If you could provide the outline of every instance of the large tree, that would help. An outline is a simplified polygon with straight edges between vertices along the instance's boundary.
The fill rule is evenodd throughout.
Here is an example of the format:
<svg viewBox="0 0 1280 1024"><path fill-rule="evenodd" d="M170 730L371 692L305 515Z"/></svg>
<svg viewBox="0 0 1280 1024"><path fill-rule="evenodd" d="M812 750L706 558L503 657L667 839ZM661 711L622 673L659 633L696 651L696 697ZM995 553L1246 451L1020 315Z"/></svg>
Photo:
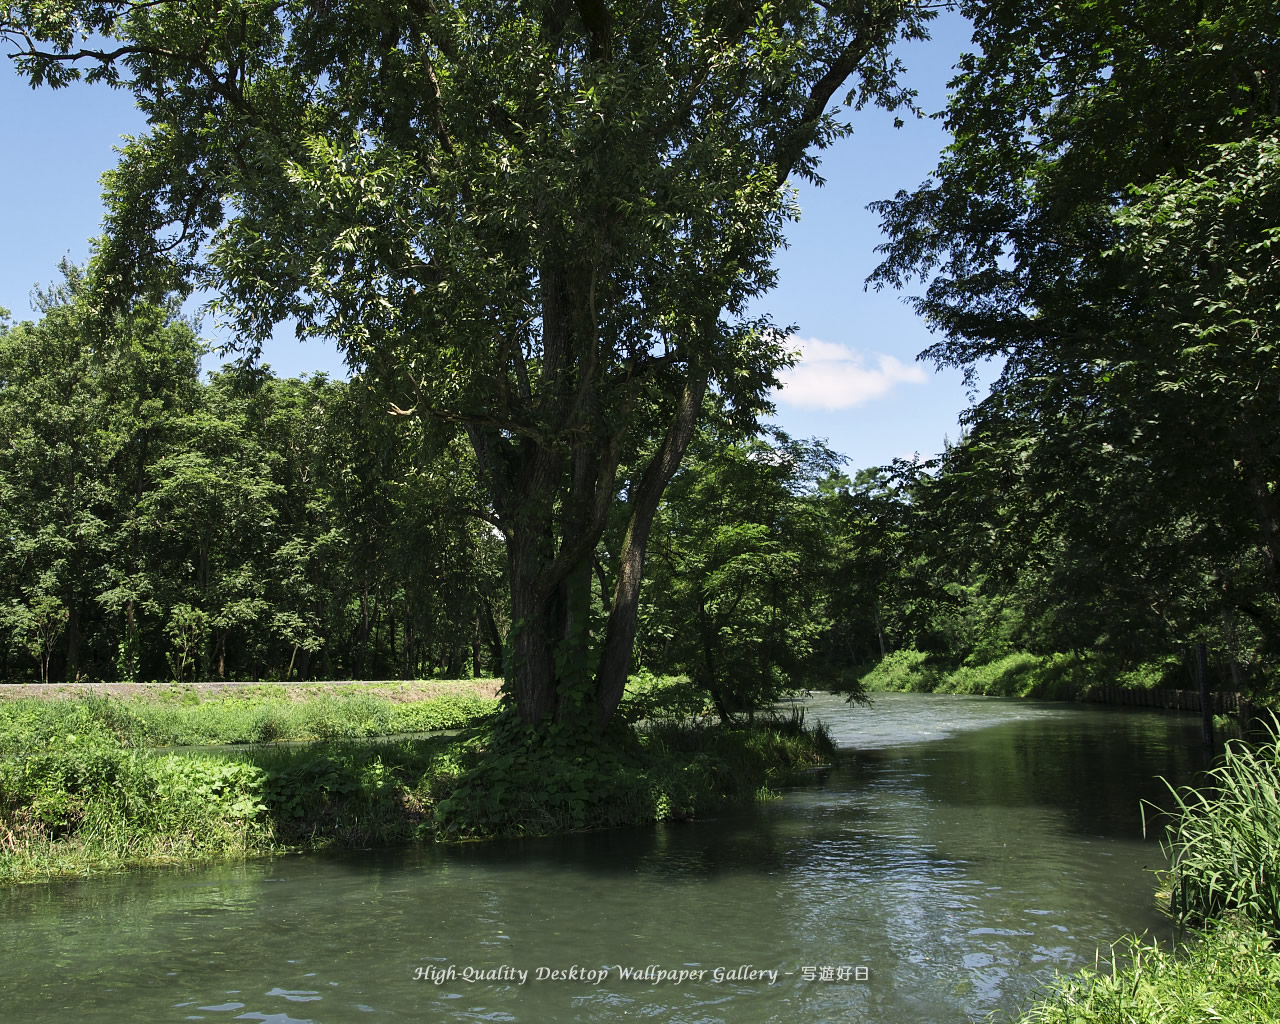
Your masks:
<svg viewBox="0 0 1280 1024"><path fill-rule="evenodd" d="M61 85L81 76L130 87L150 122L149 133L129 143L107 183L110 213L95 272L103 289L126 295L196 283L218 289L221 309L251 343L292 315L301 335L335 339L357 371L383 388L395 411L437 418L465 429L487 483L493 524L506 539L513 621L507 686L524 720L607 721L620 698L631 656L646 544L662 492L682 459L709 388L746 422L762 409L786 355L780 331L746 316L749 302L773 283L771 261L792 208L787 181L816 175L816 151L848 131L837 102L895 107L909 98L898 85L893 42L922 35L927 12L913 0L503 0L312 3L250 0L175 2L30 0L0 6L0 25L31 82ZM604 623L592 622L591 575L596 550L619 497L629 516L621 549L610 553L612 593Z"/></svg>

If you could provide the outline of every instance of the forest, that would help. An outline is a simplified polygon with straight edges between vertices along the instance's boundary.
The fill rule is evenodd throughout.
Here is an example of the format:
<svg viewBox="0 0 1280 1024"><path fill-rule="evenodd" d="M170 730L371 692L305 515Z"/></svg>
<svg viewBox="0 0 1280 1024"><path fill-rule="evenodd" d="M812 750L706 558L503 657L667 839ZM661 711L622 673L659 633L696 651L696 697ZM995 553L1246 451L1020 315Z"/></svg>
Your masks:
<svg viewBox="0 0 1280 1024"><path fill-rule="evenodd" d="M188 322L160 306L135 315L126 327L96 338L89 324L84 271L64 264L60 280L38 293L39 320L0 325L0 527L10 542L0 553L3 677L7 682L390 679L500 677L512 618L503 543L479 481L475 456L458 432L392 415L365 380L279 379L266 366L234 365L201 380L202 343ZM881 658L923 679L963 667L1029 674L1017 687L1052 676L1120 675L1138 684L1190 685L1188 645L1209 644L1217 685L1265 696L1271 684L1274 601L1251 481L1172 471L1166 501L1139 501L1164 477L1137 473L1132 454L1018 434L1035 428L1030 411L1011 408L998 391L972 412L972 432L935 460L850 471L823 442L737 429L712 403L655 517L637 633L635 668L694 679L728 716L766 705L791 687L852 687ZM616 510L593 559L592 617L602 620L614 582L608 552L617 549L625 515ZM1060 476L1051 490L1042 459L1091 459ZM1185 505L1194 501L1213 518L1197 518Z"/></svg>
<svg viewBox="0 0 1280 1024"><path fill-rule="evenodd" d="M730 716L818 678L848 688L886 655L937 671L1009 664L1185 682L1190 645L1210 646L1217 684L1266 695L1274 677L1280 589L1278 368L1277 12L1264 3L1042 7L1020 2L964 5L975 31L942 117L954 141L927 182L875 204L887 239L870 286L909 290L938 340L921 358L941 366L999 366L999 378L966 414L964 436L930 461L850 468L819 439L792 439L765 426L778 373L793 357L779 328L744 311L774 280L769 262L791 217L786 177L816 179L820 150L851 130L836 100L916 113L894 44L925 35L932 11L912 3L753 24L705 11L707 36L679 34L660 81L644 69L654 27L628 8L607 19L568 11L495 36L478 8L467 23L385 15L337 23L328 8L264 7L257 29L229 8L186 21L165 4L7 4L0 27L32 84L128 83L157 130L131 142L107 180L108 220L89 267L66 265L37 298L38 319L0 325L0 678L15 681L384 678L503 675L525 721L613 713L628 671L687 674ZM266 332L285 316L346 354L354 378L281 380L252 358ZM177 310L191 285L216 289L215 311L238 327L245 358L202 381L203 341ZM716 54L733 51L750 73L728 76ZM94 49L91 33L122 33L117 50ZM344 79L307 79L318 66L349 68Z"/></svg>

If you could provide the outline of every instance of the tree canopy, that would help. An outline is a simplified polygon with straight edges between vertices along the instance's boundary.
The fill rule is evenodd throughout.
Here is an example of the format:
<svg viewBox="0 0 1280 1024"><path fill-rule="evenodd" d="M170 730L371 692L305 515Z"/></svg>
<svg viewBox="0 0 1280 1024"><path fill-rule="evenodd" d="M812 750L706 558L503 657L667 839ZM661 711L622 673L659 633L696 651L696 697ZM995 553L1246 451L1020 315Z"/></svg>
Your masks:
<svg viewBox="0 0 1280 1024"><path fill-rule="evenodd" d="M915 304L942 336L925 355L940 363L970 367L991 356L1005 362L993 392L970 412L966 439L943 458L933 509L950 509L952 549L968 551L990 578L1037 580L1041 613L1053 604L1088 636L1133 641L1152 628L1170 644L1247 615L1274 644L1279 577L1280 369L1276 346L1280 169L1276 161L1280 108L1280 14L1274 5L1243 0L1151 5L1133 2L1056 6L997 0L967 5L979 51L963 59L945 121L955 137L930 182L877 205L890 238L873 284L903 286L917 276L928 282Z"/></svg>
<svg viewBox="0 0 1280 1024"><path fill-rule="evenodd" d="M817 151L850 129L835 106L908 103L890 47L897 39L922 37L927 11L910 0L754 3L675 0L425 3L26 1L0 7L0 27L31 82L62 86L79 77L131 88L151 130L129 143L106 184L110 215L93 271L103 303L201 285L219 291L218 309L252 344L290 316L302 335L331 338L395 410L463 428L476 455L495 527L505 537L513 621L508 687L524 720L608 719L621 695L632 648L646 545L663 490L680 463L709 388L742 425L763 410L787 353L775 325L746 317L749 301L773 284L772 257L792 208L787 182L793 175L817 179ZM608 561L612 589L607 608L592 609L590 573L616 502L624 501L628 523Z"/></svg>

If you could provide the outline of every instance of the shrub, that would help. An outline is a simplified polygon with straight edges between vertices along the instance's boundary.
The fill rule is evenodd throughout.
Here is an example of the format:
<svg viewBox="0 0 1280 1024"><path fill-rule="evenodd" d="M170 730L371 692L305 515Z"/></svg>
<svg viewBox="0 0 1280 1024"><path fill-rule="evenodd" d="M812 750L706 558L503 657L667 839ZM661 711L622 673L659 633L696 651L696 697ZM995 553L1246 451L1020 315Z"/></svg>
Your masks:
<svg viewBox="0 0 1280 1024"><path fill-rule="evenodd" d="M912 649L904 649L888 653L862 680L864 688L869 691L930 692L939 686L945 674L932 663L929 654Z"/></svg>
<svg viewBox="0 0 1280 1024"><path fill-rule="evenodd" d="M928 692L962 694L1070 699L1096 676L1096 670L1073 654L1034 655L1024 652L1009 654L989 663L951 666L933 656L911 649L892 652L862 678L863 686L870 691Z"/></svg>

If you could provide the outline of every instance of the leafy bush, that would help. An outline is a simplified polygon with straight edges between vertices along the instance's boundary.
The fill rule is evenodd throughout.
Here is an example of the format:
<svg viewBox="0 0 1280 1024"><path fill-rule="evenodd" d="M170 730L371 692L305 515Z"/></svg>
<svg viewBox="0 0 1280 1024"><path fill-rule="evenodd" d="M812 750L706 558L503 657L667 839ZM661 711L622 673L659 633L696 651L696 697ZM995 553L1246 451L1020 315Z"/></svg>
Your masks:
<svg viewBox="0 0 1280 1024"><path fill-rule="evenodd" d="M710 697L704 688L695 685L685 676L657 676L643 668L630 677L617 713L621 720L627 722L665 719L686 720L713 713L714 709Z"/></svg>
<svg viewBox="0 0 1280 1024"><path fill-rule="evenodd" d="M398 733L415 733L462 729L496 713L497 701L486 698L460 695L442 697L395 705L392 731Z"/></svg>
<svg viewBox="0 0 1280 1024"><path fill-rule="evenodd" d="M1117 686L1129 689L1186 688L1189 684L1186 667L1176 656L1163 659L1141 663L1133 668L1117 674L1115 678Z"/></svg>
<svg viewBox="0 0 1280 1024"><path fill-rule="evenodd" d="M869 691L931 692L939 688L945 675L928 654L912 649L903 649L888 653L870 672L862 677L863 686Z"/></svg>
<svg viewBox="0 0 1280 1024"><path fill-rule="evenodd" d="M432 781L435 835L440 838L470 838L503 835L545 834L692 817L728 804L753 800L774 785L795 781L797 770L829 762L834 750L825 729L807 729L800 717L740 728L702 722L661 721L636 734L618 727L587 748L577 734L532 729L508 718L467 744L467 756L452 773L441 773Z"/></svg>
<svg viewBox="0 0 1280 1024"><path fill-rule="evenodd" d="M261 793L266 776L256 767L209 757L158 756L148 751L123 746L115 737L99 732L52 738L42 750L0 759L0 880L136 860L186 858L270 848Z"/></svg>

